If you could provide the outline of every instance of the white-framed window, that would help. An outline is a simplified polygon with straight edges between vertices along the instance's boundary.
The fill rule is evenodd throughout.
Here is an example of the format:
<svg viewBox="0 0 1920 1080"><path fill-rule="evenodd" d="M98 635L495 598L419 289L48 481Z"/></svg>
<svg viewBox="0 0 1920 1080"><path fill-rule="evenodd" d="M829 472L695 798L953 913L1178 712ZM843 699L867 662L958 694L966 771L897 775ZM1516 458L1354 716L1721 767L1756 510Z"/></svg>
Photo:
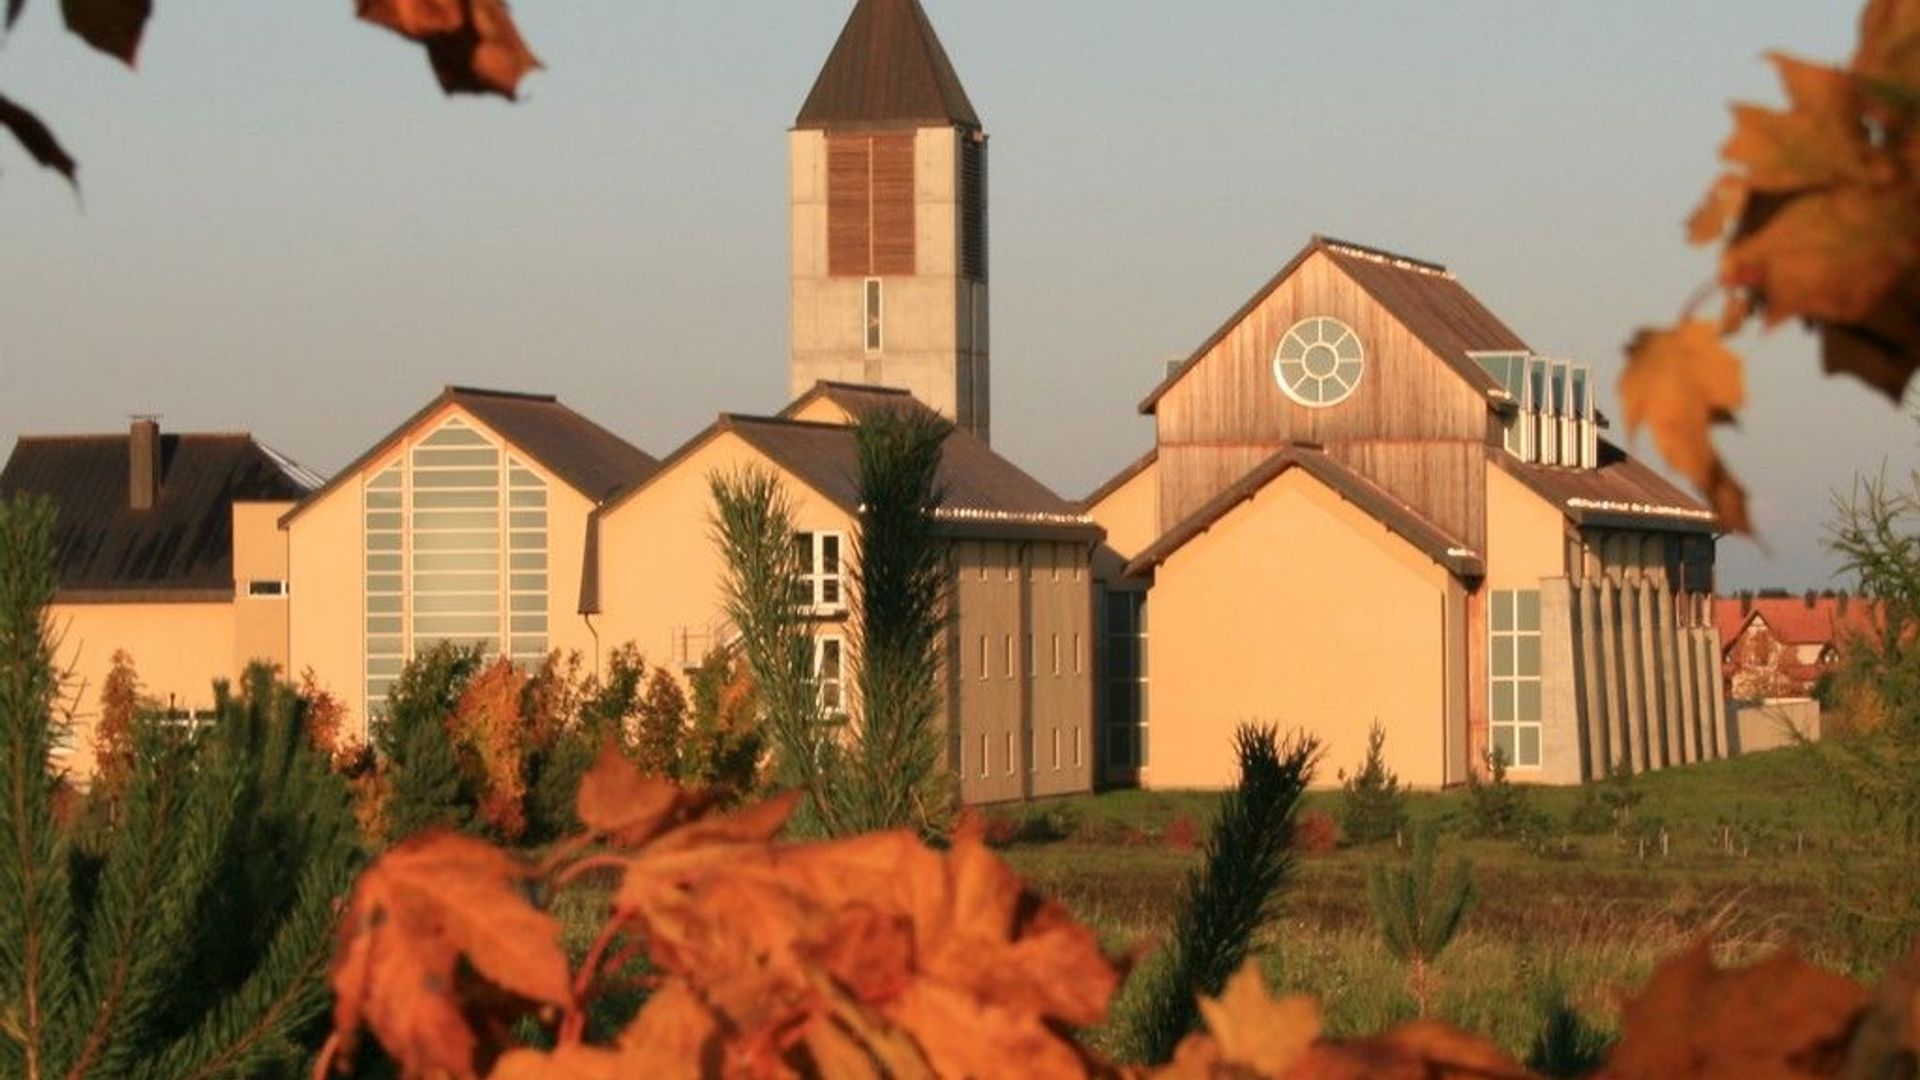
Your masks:
<svg viewBox="0 0 1920 1080"><path fill-rule="evenodd" d="M829 716L841 716L846 714L845 691L845 643L842 637L835 635L822 635L814 639L814 675L821 711Z"/></svg>
<svg viewBox="0 0 1920 1080"><path fill-rule="evenodd" d="M1053 771L1059 771L1062 765L1060 729L1056 727L1051 730L1051 763Z"/></svg>
<svg viewBox="0 0 1920 1080"><path fill-rule="evenodd" d="M247 596L254 598L285 598L288 594L288 582L283 579L249 579L247 586Z"/></svg>
<svg viewBox="0 0 1920 1080"><path fill-rule="evenodd" d="M1015 640L1014 635L1008 633L1005 637L1004 666L1004 674L1008 679L1015 676Z"/></svg>
<svg viewBox="0 0 1920 1080"><path fill-rule="evenodd" d="M989 735L982 733L979 739L979 775L984 778L990 775L989 746Z"/></svg>
<svg viewBox="0 0 1920 1080"><path fill-rule="evenodd" d="M880 278L867 278L864 285L864 332L865 352L876 353L884 350L884 333L883 284Z"/></svg>
<svg viewBox="0 0 1920 1080"><path fill-rule="evenodd" d="M1509 765L1522 768L1539 767L1542 758L1541 595L1539 590L1494 590L1490 596L1490 696L1489 727L1491 749L1501 751Z"/></svg>
<svg viewBox="0 0 1920 1080"><path fill-rule="evenodd" d="M1082 767L1083 763L1082 749L1083 745L1082 734L1082 728L1076 725L1073 729L1072 746L1072 766L1077 769Z"/></svg>
<svg viewBox="0 0 1920 1080"><path fill-rule="evenodd" d="M1072 646L1073 654L1073 672L1076 676L1084 673L1084 663L1083 638L1081 634L1076 632L1073 636Z"/></svg>
<svg viewBox="0 0 1920 1080"><path fill-rule="evenodd" d="M1056 676L1062 675L1062 656L1061 639L1059 633L1052 633L1051 638L1051 675Z"/></svg>
<svg viewBox="0 0 1920 1080"><path fill-rule="evenodd" d="M1591 366L1574 361L1554 360L1518 352L1472 353L1473 359L1495 379L1516 409L1505 420L1503 443L1508 452L1523 461L1576 468L1592 468L1598 466L1597 433Z"/></svg>
<svg viewBox="0 0 1920 1080"><path fill-rule="evenodd" d="M369 710L379 708L407 659L440 641L476 646L526 665L545 659L549 642L548 513L546 480L464 418L452 415L362 484L365 687Z"/></svg>
<svg viewBox="0 0 1920 1080"><path fill-rule="evenodd" d="M845 535L836 531L796 533L796 546L802 569L800 606L814 612L837 612L845 609Z"/></svg>
<svg viewBox="0 0 1920 1080"><path fill-rule="evenodd" d="M1015 740L1013 732L1009 732L1004 735L1005 753L1005 775L1012 776L1016 773L1015 754Z"/></svg>

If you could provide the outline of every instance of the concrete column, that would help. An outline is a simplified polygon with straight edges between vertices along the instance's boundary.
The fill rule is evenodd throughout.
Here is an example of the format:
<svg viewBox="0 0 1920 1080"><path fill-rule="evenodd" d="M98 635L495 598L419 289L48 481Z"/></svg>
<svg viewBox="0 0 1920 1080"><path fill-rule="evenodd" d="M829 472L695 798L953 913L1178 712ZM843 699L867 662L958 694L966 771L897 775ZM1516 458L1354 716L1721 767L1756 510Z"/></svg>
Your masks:
<svg viewBox="0 0 1920 1080"><path fill-rule="evenodd" d="M1723 757L1731 756L1731 745L1728 728L1728 719L1725 696L1723 689L1723 664L1716 636L1706 642L1709 660L1708 669L1709 685L1711 689L1710 699L1713 705L1712 729L1718 746L1718 756ZM1703 637L1708 632L1703 629Z"/></svg>
<svg viewBox="0 0 1920 1080"><path fill-rule="evenodd" d="M1660 674L1658 669L1656 644L1657 630L1653 616L1652 585L1643 575L1633 590L1636 615L1637 650L1641 680L1640 689L1643 701L1646 769L1658 769L1668 766L1661 712Z"/></svg>
<svg viewBox="0 0 1920 1080"><path fill-rule="evenodd" d="M1622 584L1619 600L1620 649L1622 678L1622 717L1628 758L1635 772L1644 772L1651 768L1646 736L1644 673L1639 645L1642 628L1639 620L1638 587L1630 579Z"/></svg>
<svg viewBox="0 0 1920 1080"><path fill-rule="evenodd" d="M1607 739L1607 718L1603 686L1605 675L1599 659L1599 590L1589 578L1575 592L1575 635L1578 649L1579 689L1581 696L1581 726L1586 748L1586 779L1598 779L1608 775L1612 766Z"/></svg>
<svg viewBox="0 0 1920 1080"><path fill-rule="evenodd" d="M1679 653L1675 621L1674 598L1670 589L1663 583L1657 590L1654 597L1658 627L1658 645L1661 675L1661 685L1668 765L1677 766L1690 760L1685 753L1685 722L1680 708L1679 684L1685 676L1679 665Z"/></svg>
<svg viewBox="0 0 1920 1080"><path fill-rule="evenodd" d="M1541 579L1541 674L1542 712L1541 781L1559 784L1579 783L1583 773L1583 740L1580 730L1574 655L1572 591L1564 578Z"/></svg>
<svg viewBox="0 0 1920 1080"><path fill-rule="evenodd" d="M1601 669L1599 673L1604 691L1606 739L1608 754L1606 765L1609 775L1619 763L1631 761L1626 722L1624 687L1625 682L1620 644L1618 589L1616 583L1609 577L1601 582L1598 593L1598 626L1600 634Z"/></svg>
<svg viewBox="0 0 1920 1080"><path fill-rule="evenodd" d="M1675 672L1677 677L1680 702L1679 722L1681 726L1684 760L1691 764L1704 760L1697 689L1697 655L1695 630L1690 624L1676 628L1675 641L1677 651Z"/></svg>

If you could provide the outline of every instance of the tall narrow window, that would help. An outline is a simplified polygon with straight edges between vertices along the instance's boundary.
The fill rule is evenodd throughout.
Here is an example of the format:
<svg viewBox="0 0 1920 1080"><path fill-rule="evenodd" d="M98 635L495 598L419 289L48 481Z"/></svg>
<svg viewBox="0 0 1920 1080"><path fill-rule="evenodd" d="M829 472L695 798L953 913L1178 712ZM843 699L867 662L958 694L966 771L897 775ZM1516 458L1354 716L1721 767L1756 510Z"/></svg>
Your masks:
<svg viewBox="0 0 1920 1080"><path fill-rule="evenodd" d="M1051 638L1051 675L1058 676L1062 674L1062 660L1061 641L1059 633L1052 633Z"/></svg>
<svg viewBox="0 0 1920 1080"><path fill-rule="evenodd" d="M1014 733L1008 732L1004 738L1006 759L1005 770L1006 775L1014 775L1016 770Z"/></svg>
<svg viewBox="0 0 1920 1080"><path fill-rule="evenodd" d="M1051 766L1054 771L1060 770L1062 765L1061 748L1061 731L1056 727L1051 730Z"/></svg>
<svg viewBox="0 0 1920 1080"><path fill-rule="evenodd" d="M815 639L814 674L822 711L829 716L840 716L845 714L844 685L844 642L841 637L828 635Z"/></svg>
<svg viewBox="0 0 1920 1080"><path fill-rule="evenodd" d="M366 482L363 494L364 528L366 698L369 711L380 708L405 662L405 621L403 505L403 466L397 462Z"/></svg>
<svg viewBox="0 0 1920 1080"><path fill-rule="evenodd" d="M843 552L845 545L844 535L837 532L804 532L796 534L796 553L801 564L802 576L798 606L817 612L830 613L843 609L845 605L845 589Z"/></svg>
<svg viewBox="0 0 1920 1080"><path fill-rule="evenodd" d="M1538 767L1541 763L1541 733L1542 705L1540 592L1536 590L1493 591L1490 596L1490 705L1489 726L1491 749L1501 752L1508 763L1517 767Z"/></svg>
<svg viewBox="0 0 1920 1080"><path fill-rule="evenodd" d="M979 648L978 652L979 660L979 678L983 680L988 679L990 667L988 635L982 634L979 638Z"/></svg>
<svg viewBox="0 0 1920 1080"><path fill-rule="evenodd" d="M1015 675L1015 640L1013 634L1006 634L1005 640L1004 673L1006 677L1011 678Z"/></svg>
<svg viewBox="0 0 1920 1080"><path fill-rule="evenodd" d="M979 775L986 778L990 772L989 747L989 736L983 733L979 740Z"/></svg>
<svg viewBox="0 0 1920 1080"><path fill-rule="evenodd" d="M876 278L868 278L865 283L864 326L865 340L865 350L869 353L880 353L884 347L883 282Z"/></svg>

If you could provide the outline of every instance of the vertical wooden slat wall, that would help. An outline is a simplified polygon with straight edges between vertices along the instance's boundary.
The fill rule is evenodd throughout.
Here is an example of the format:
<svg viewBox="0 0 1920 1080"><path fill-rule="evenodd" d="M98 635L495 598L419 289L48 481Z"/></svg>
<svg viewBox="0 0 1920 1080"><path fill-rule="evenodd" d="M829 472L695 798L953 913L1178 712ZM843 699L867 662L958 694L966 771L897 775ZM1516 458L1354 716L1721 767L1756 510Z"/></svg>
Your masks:
<svg viewBox="0 0 1920 1080"><path fill-rule="evenodd" d="M828 273L833 276L860 277L915 274L916 270L915 165L915 135L901 134L827 135L828 181Z"/></svg>

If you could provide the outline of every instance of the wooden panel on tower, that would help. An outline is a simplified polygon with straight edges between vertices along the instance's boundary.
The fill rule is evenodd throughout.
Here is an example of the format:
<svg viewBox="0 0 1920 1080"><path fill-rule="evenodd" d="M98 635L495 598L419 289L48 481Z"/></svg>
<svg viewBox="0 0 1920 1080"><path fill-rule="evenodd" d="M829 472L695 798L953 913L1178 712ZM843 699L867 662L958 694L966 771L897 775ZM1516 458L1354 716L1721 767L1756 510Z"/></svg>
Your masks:
<svg viewBox="0 0 1920 1080"><path fill-rule="evenodd" d="M866 277L872 274L872 150L870 138L862 135L848 136L828 135L826 139L828 175L828 273L832 276Z"/></svg>
<svg viewBox="0 0 1920 1080"><path fill-rule="evenodd" d="M915 136L909 133L871 136L872 245L872 273L879 275L912 275L916 273L915 168Z"/></svg>

